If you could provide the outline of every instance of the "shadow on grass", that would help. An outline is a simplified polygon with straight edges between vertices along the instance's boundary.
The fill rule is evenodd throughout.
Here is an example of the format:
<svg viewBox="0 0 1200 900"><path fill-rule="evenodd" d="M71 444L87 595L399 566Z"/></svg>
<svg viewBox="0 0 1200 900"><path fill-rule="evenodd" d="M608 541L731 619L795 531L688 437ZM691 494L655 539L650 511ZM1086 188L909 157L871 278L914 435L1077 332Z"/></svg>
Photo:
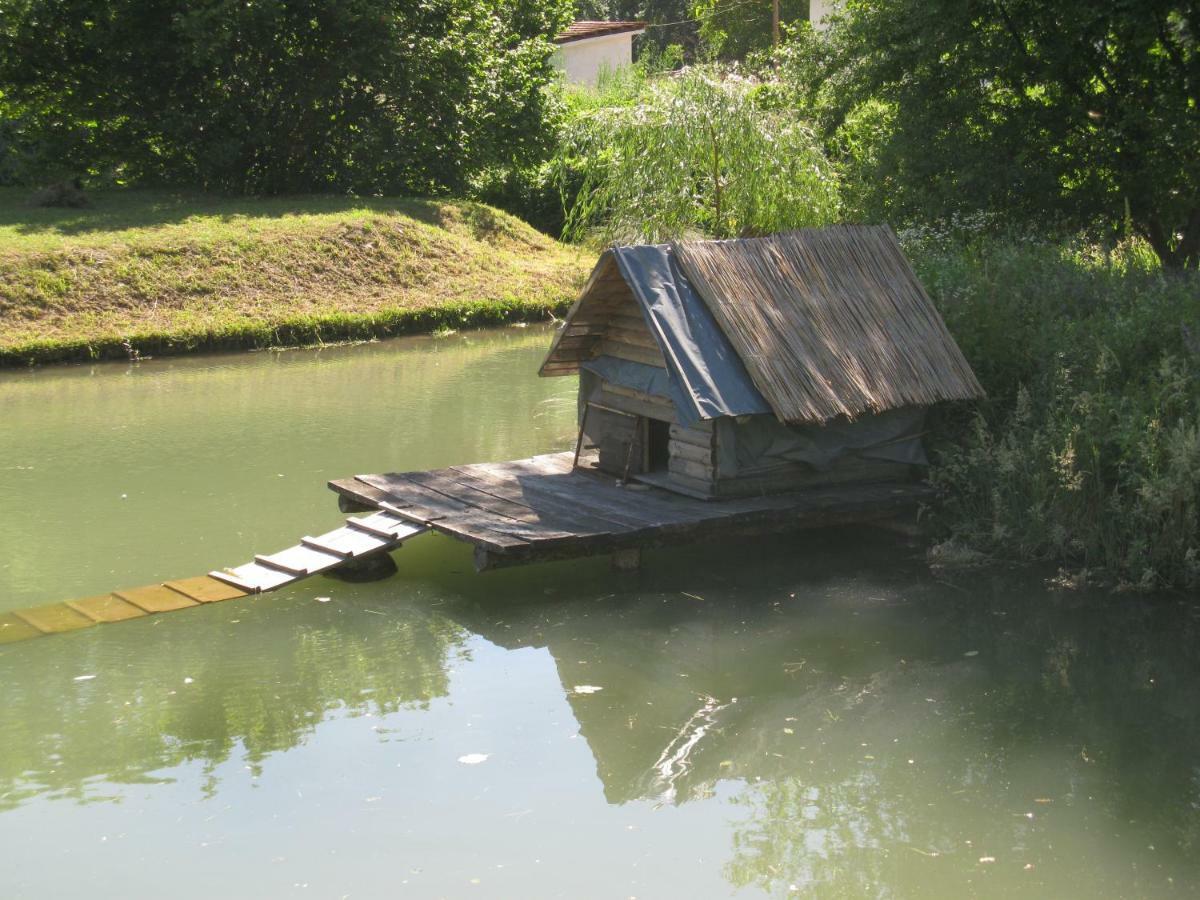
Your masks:
<svg viewBox="0 0 1200 900"><path fill-rule="evenodd" d="M504 216L484 205L468 201L409 198L372 198L324 195L304 195L263 198L232 197L213 194L151 190L111 190L87 192L91 206L80 209L40 207L29 204L32 191L22 188L0 188L0 229L10 228L22 235L53 234L71 236L178 225L194 218L231 222L240 219L260 219L302 215L326 215L365 210L386 214L397 213L435 227L448 228L455 224L465 225L476 240L486 240L511 231L511 225Z"/></svg>

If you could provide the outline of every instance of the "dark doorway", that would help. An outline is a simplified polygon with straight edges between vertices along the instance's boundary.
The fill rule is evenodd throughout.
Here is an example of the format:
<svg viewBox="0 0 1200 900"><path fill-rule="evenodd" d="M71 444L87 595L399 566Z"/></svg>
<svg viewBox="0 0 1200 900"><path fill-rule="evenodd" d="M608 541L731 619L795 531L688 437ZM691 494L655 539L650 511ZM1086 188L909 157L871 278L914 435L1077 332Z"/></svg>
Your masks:
<svg viewBox="0 0 1200 900"><path fill-rule="evenodd" d="M647 472L664 472L668 470L670 454L669 448L670 434L670 422L647 418Z"/></svg>

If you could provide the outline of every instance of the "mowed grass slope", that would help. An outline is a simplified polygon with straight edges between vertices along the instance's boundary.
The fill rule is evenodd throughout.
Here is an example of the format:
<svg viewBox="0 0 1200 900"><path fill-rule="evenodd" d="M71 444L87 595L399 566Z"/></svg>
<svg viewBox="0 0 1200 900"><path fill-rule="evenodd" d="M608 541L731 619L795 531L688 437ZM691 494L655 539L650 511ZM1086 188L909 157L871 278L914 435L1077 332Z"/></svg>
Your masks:
<svg viewBox="0 0 1200 900"><path fill-rule="evenodd" d="M579 288L590 260L509 215L480 204L462 201L312 197L248 200L142 191L93 192L85 210L29 207L27 189L0 189L0 364L123 356L123 340L144 354L355 339L420 330L545 317L551 310L561 310Z"/></svg>

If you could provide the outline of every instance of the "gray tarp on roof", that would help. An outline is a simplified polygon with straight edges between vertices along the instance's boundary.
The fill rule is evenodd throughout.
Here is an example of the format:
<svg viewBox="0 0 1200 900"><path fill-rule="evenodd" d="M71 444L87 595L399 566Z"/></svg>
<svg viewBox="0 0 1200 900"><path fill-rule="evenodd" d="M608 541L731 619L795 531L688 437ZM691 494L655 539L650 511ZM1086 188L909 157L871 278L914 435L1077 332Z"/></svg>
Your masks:
<svg viewBox="0 0 1200 900"><path fill-rule="evenodd" d="M673 383L670 397L676 404L682 421L688 423L725 416L771 414L773 410L754 385L745 367L708 309L680 269L670 245L641 245L611 249L623 277L642 307L648 325L663 351Z"/></svg>

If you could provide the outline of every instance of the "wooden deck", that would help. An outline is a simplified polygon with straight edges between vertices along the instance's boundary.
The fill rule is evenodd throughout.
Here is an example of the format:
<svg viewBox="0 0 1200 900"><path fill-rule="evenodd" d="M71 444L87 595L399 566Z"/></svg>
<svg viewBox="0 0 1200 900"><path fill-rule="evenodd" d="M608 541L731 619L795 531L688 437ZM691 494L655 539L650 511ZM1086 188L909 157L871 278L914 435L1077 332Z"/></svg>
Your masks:
<svg viewBox="0 0 1200 900"><path fill-rule="evenodd" d="M329 486L352 506L383 510L474 545L478 569L763 532L885 519L913 510L918 501L929 496L929 487L914 483L887 483L830 487L761 497L724 500L694 499L644 484L619 485L612 476L587 469L572 469L573 453L559 453L500 463L463 465L431 471L359 476L330 482Z"/></svg>

